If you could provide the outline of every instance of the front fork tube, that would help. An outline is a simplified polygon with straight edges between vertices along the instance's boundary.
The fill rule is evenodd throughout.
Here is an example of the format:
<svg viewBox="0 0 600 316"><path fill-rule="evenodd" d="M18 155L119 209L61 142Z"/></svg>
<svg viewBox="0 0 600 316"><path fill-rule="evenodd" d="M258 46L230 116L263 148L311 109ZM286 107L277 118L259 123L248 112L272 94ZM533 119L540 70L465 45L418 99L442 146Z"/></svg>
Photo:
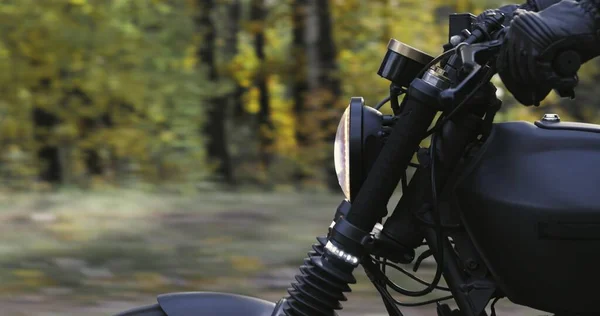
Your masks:
<svg viewBox="0 0 600 316"><path fill-rule="evenodd" d="M431 226L422 231L423 225L413 212L429 204L431 193L430 168L419 168L416 172L392 215L385 223L382 234L404 246L414 249L420 245L421 241L425 238L435 257L439 263L438 252L439 248L436 231ZM474 141L479 134L481 121L485 111L485 107L483 110L467 112L446 123L437 139L436 180L436 185L439 197L452 170L458 163L468 145ZM444 254L443 276L451 290L460 311L465 316L476 316L469 298L467 294L460 288L466 283L461 267L450 243L445 236L443 248ZM431 217L427 220L431 223Z"/></svg>

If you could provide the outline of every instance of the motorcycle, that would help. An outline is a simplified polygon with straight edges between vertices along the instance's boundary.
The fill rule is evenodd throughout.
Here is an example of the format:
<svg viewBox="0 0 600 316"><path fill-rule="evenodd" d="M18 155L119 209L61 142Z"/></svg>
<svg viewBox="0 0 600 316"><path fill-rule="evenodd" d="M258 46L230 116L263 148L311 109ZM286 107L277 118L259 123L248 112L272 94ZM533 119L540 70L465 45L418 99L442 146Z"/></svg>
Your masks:
<svg viewBox="0 0 600 316"><path fill-rule="evenodd" d="M471 14L450 14L448 42L440 56L434 57L392 38L378 74L391 82L389 96L372 108L361 97L352 98L340 121L335 141L335 166L345 199L338 207L326 237L318 237L285 297L276 303L234 294L199 292L158 295L158 303L118 314L124 316L248 315L253 316L335 316L355 280L352 271L361 264L379 294L389 314L402 316L399 306L418 306L400 302L390 294L390 289L408 297L419 297L438 290L451 292L449 296L423 303L436 303L438 316L487 316L487 306L495 316L494 303L505 297L513 303L559 315L599 315L594 285L600 282L597 269L600 264L600 220L599 175L593 171L600 161L600 125L560 121L559 115L549 114L533 123L523 121L494 123L494 116L502 105L490 80L497 72L495 63L506 30L505 17L500 11L490 10L478 18ZM549 50L540 60L548 65L546 74L560 96L574 98L573 85L562 78L575 78L582 62L576 52ZM438 264L432 282L419 279L401 267L412 263L415 273L421 262L431 255ZM399 270L426 287L419 291L408 290L394 283L385 273L387 267ZM400 182L404 193L389 218L387 203ZM394 115L384 115L378 110L389 102ZM417 257L415 250L424 245L429 249ZM440 302L453 298L457 309ZM407 177L407 168L415 168L412 178ZM429 137L430 145L421 148L422 141ZM448 286L439 285L442 276Z"/></svg>

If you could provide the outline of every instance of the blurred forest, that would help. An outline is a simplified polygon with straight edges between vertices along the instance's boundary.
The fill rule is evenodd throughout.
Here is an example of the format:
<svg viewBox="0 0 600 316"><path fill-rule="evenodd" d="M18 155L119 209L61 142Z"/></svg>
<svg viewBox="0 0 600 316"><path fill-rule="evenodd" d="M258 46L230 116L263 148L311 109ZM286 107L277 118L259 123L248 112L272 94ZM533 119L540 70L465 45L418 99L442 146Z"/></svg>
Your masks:
<svg viewBox="0 0 600 316"><path fill-rule="evenodd" d="M454 12L477 12L502 5L502 1L468 0L229 0L2 0L0 6L0 178L5 188L27 190L61 186L88 188L115 186L184 184L197 188L205 182L228 186L252 186L264 188L324 189L337 187L332 161L333 139L338 120L350 97L363 96L371 106L387 95L388 82L378 77L376 72L389 40L393 37L434 55L439 53L447 34L447 14ZM600 75L596 60L582 70L577 102L566 102L551 96L539 110L519 106L504 92L505 107L498 120L537 120L543 112L558 112L567 119L598 122L600 92L592 86Z"/></svg>

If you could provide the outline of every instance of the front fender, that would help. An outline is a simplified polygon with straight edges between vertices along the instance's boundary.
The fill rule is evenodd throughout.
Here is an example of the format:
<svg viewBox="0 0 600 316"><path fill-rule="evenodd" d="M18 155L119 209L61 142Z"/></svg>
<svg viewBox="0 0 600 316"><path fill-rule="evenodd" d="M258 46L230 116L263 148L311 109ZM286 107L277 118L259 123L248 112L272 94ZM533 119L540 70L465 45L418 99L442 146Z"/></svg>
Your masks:
<svg viewBox="0 0 600 316"><path fill-rule="evenodd" d="M160 307L167 316L242 316L271 316L275 307L274 303L259 299L246 296L232 294L209 292L187 292L183 293L173 293L160 295L157 299Z"/></svg>

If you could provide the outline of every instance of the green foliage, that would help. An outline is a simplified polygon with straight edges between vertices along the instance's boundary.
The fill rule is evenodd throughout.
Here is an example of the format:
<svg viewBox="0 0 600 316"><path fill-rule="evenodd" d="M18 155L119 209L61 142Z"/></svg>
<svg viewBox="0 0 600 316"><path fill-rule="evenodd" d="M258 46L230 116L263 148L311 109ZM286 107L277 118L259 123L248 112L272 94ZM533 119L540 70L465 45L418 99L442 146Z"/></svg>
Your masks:
<svg viewBox="0 0 600 316"><path fill-rule="evenodd" d="M203 159L202 140L196 131L202 122L202 98L212 90L202 84L202 76L196 68L195 47L200 39L194 34L193 24L184 3L170 4L166 1L86 0L19 0L0 3L0 85L3 90L0 96L0 110L2 117L0 143L10 149L3 159L12 161L12 166L3 165L4 172L24 176L31 176L31 168L39 170L41 162L29 164L37 159L36 151L43 146L56 146L66 154L60 159L63 169L63 181L82 183L89 180L84 163L86 151L97 150L108 180L120 168L141 170L146 180L169 180L173 177L197 176L188 171L201 169L194 163ZM31 118L34 108L56 117L58 123L48 126L36 126Z"/></svg>

